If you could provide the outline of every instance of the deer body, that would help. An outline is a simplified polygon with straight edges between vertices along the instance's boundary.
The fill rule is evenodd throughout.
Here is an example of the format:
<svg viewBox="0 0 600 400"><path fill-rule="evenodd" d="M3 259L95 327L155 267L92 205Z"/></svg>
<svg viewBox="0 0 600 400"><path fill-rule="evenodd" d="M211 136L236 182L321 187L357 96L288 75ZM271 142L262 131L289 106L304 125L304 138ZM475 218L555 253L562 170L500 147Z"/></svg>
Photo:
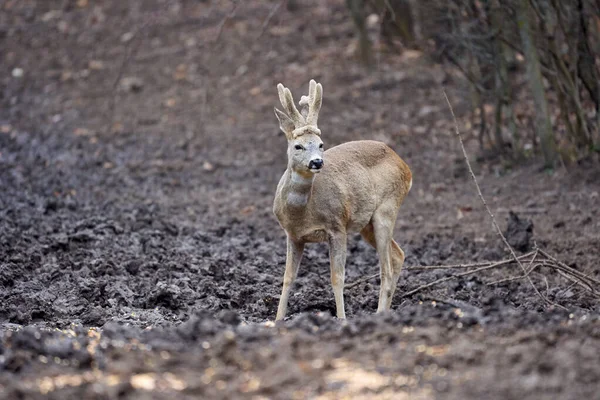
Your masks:
<svg viewBox="0 0 600 400"><path fill-rule="evenodd" d="M378 250L381 267L381 287L377 312L389 310L404 259L404 253L392 238L397 212L412 184L412 176L409 168L393 150L383 143L369 140L349 142L332 148L323 153L320 132L316 126L316 119L321 103L322 89L312 80L309 97L304 96L300 104L308 102L308 110L298 113L288 90L279 85L280 99L288 114L276 110L281 128L288 138L288 166L277 187L273 210L280 224L287 234L287 253L283 287L277 314L277 320L285 317L290 290L297 273L305 243L314 242L328 242L330 247L331 277L338 318L345 318L343 295L346 255L347 235L352 232L360 232L364 239ZM306 121L313 113L314 119Z"/></svg>

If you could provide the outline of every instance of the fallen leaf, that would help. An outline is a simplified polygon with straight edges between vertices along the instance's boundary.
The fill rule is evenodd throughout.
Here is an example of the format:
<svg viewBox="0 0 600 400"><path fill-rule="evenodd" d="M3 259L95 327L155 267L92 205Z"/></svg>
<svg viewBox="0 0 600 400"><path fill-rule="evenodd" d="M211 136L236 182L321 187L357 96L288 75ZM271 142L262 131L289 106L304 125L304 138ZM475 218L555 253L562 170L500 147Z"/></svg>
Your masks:
<svg viewBox="0 0 600 400"><path fill-rule="evenodd" d="M168 98L164 103L165 107L170 108L172 108L176 106L177 102L178 101L174 98Z"/></svg>
<svg viewBox="0 0 600 400"><path fill-rule="evenodd" d="M74 133L75 136L90 136L94 133L92 131L86 128L76 128L73 133Z"/></svg>
<svg viewBox="0 0 600 400"><path fill-rule="evenodd" d="M130 379L130 383L133 388L138 389L151 391L155 389L156 385L156 378L155 374L151 373L147 373L145 374L141 374L133 375Z"/></svg>
<svg viewBox="0 0 600 400"><path fill-rule="evenodd" d="M255 206L251 205L245 207L240 210L240 214L247 216L251 214L255 211Z"/></svg>
<svg viewBox="0 0 600 400"><path fill-rule="evenodd" d="M104 64L102 61L98 60L90 60L88 64L90 70L100 70L104 69Z"/></svg>
<svg viewBox="0 0 600 400"><path fill-rule="evenodd" d="M275 36L285 36L290 34L294 31L294 27L290 25L278 25L280 26L275 26L273 27L269 30L270 34L274 35Z"/></svg>
<svg viewBox="0 0 600 400"><path fill-rule="evenodd" d="M176 81L186 80L188 75L188 66L184 64L179 64L176 68L175 72L173 76Z"/></svg>

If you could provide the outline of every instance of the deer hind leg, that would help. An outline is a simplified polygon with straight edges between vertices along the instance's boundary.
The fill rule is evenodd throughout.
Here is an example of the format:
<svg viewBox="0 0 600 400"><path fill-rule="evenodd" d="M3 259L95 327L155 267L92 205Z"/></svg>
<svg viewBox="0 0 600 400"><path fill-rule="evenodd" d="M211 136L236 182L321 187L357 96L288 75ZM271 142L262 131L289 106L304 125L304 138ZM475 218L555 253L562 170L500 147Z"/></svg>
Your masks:
<svg viewBox="0 0 600 400"><path fill-rule="evenodd" d="M373 216L372 221L376 247L380 261L380 279L381 285L377 313L389 310L394 289L393 287L394 271L392 265L392 237L397 213L397 209L394 204L389 204L383 203L375 212Z"/></svg>
<svg viewBox="0 0 600 400"><path fill-rule="evenodd" d="M392 238L391 243L391 256L392 270L391 289L391 293L387 300L387 309L391 309L391 304L397 285L404 261L404 253L397 243ZM364 240L376 249L377 249L376 240L373 225L370 223L360 232Z"/></svg>
<svg viewBox="0 0 600 400"><path fill-rule="evenodd" d="M388 303L387 307L388 311L391 307L392 300L397 287L398 282L402 268L404 263L405 255L403 251L397 243L392 239L391 242L391 254L393 271L392 274L392 278L391 293L388 299Z"/></svg>

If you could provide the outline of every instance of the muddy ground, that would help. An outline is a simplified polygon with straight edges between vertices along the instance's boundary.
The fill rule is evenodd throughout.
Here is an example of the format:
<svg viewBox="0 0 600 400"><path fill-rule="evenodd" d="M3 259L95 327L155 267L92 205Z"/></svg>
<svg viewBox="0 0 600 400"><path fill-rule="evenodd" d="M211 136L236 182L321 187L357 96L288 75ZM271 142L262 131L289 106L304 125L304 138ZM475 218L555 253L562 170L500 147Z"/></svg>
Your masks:
<svg viewBox="0 0 600 400"><path fill-rule="evenodd" d="M506 258L464 166L439 87L444 84L456 106L482 190L504 230L510 210L533 223L533 236L524 249L536 243L573 267L598 278L600 168L594 158L548 172L535 160L516 166L494 160L477 160L477 140L467 123L468 105L464 83L453 70L435 64L418 51L381 55L376 72L368 73L355 61L353 31L342 1L308 1L291 11L281 6L266 22L277 3L265 1L246 2L222 25L233 3L193 1L8 1L0 2L1 103L0 126L0 398L108 399L221 398L558 399L597 398L600 387L600 302L554 273L542 270L531 275L539 290L566 309L544 305L524 280L490 286L486 283L518 274L512 267L455 279L407 298L402 294L453 272L449 270L403 271L391 314L375 316L379 283L376 278L345 290L347 321L335 320L326 245L312 245L307 249L285 322L273 324L285 262L285 237L271 212L274 190L286 163L284 139L271 110L277 103L275 84L283 82L299 95L313 77L324 84L325 98L319 123L327 146L361 138L379 139L391 145L413 169L414 185L399 214L395 236L407 255L406 266L449 264ZM356 236L350 237L346 280L350 283L378 271L376 252Z"/></svg>

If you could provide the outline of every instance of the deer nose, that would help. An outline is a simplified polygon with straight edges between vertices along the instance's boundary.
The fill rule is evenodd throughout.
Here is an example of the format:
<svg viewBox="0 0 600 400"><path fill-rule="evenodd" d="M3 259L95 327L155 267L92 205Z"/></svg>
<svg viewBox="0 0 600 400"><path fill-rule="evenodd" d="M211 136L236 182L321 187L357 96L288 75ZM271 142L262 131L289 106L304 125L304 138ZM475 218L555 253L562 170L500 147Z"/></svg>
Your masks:
<svg viewBox="0 0 600 400"><path fill-rule="evenodd" d="M309 168L312 169L321 169L323 165L323 159L314 159L309 162Z"/></svg>

